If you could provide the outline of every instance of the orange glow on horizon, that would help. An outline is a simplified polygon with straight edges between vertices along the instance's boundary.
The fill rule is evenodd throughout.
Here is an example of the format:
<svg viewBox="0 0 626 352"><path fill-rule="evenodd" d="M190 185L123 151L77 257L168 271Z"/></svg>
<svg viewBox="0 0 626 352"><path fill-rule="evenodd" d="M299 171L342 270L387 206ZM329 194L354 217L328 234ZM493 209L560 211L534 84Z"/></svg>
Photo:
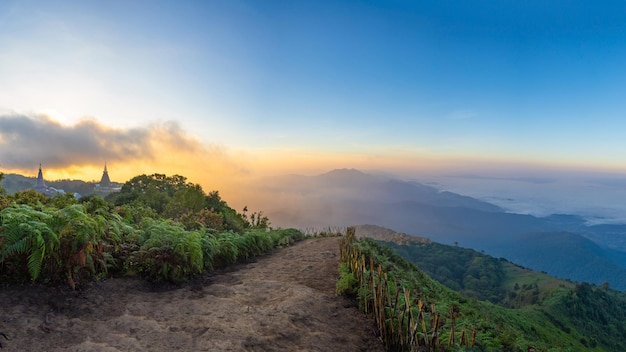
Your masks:
<svg viewBox="0 0 626 352"><path fill-rule="evenodd" d="M169 175L181 175L187 177L188 181L200 185L206 193L215 190L219 191L223 199L238 211L245 205L250 205L255 197L254 190L259 178L291 174L316 175L340 168L355 168L366 172L371 171L387 172L402 177L419 177L419 175L441 175L459 173L507 173L511 174L527 172L539 173L544 171L625 172L605 167L592 168L574 164L535 163L512 160L505 161L482 158L440 156L397 151L391 151L387 153L369 154L332 153L306 150L276 150L253 154L247 152L205 147L200 144L193 148L177 148L162 140L154 142L155 150L162 151L157 157L123 162L112 160L106 160L109 175L112 181L123 183L138 175L159 173ZM69 179L100 182L105 163L89 165L69 165L65 167L48 167L43 161L42 170L46 181ZM30 170L0 170L5 173L17 173L29 177L37 177L38 165L34 165Z"/></svg>

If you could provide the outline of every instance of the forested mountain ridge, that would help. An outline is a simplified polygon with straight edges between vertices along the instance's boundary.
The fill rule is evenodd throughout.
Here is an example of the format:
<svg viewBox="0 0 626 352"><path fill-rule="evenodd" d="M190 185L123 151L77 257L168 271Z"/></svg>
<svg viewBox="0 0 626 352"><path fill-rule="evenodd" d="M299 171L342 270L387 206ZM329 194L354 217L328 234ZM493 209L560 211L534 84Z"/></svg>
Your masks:
<svg viewBox="0 0 626 352"><path fill-rule="evenodd" d="M533 272L503 259L497 259L469 249L441 244L369 225L355 227L359 237L365 238L373 234L377 241L416 265L418 270L465 296L490 301L493 305L486 303L481 305L479 316L473 321L485 321L486 328L490 319L498 320L507 332L509 342L499 338L500 349L495 346L486 350L523 350L525 346L519 344L523 340L541 350L562 350L583 351L592 350L623 351L626 345L622 337L626 335L626 326L622 323L626 317L626 294L611 290L608 285L597 286L586 283L576 283L560 280L542 273ZM449 304L460 304L461 311L474 309L463 305L462 301L474 306L471 302L459 297L458 303L454 303L455 299ZM382 258L390 258L390 254L381 249L376 250L385 252ZM500 329L496 325L483 332ZM444 295L438 298L445 301L451 300ZM423 289L432 292L433 288ZM532 318L532 322L525 321Z"/></svg>
<svg viewBox="0 0 626 352"><path fill-rule="evenodd" d="M526 267L530 267L537 271L544 271L556 277L567 278L578 281L585 281L599 285L609 283L611 287L621 291L626 291L626 267L623 261L623 257L626 253L602 247L589 239L575 233L567 232L539 232L537 233L529 233L516 237L506 246L492 249L491 253L504 257L511 261Z"/></svg>
<svg viewBox="0 0 626 352"><path fill-rule="evenodd" d="M45 181L48 186L63 190L67 193L77 193L83 196L94 194L98 194L103 196L111 192L98 192L95 188L97 181L92 181L72 180L66 179L64 180L47 180ZM12 194L33 189L37 179L36 177L28 177L17 174L5 174L1 184L8 195Z"/></svg>

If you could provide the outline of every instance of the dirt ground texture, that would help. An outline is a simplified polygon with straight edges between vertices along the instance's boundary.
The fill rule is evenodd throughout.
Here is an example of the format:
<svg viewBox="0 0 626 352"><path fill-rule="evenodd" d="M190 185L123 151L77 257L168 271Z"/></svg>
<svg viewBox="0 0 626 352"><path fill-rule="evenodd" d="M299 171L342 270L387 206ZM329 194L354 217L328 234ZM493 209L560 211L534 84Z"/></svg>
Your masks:
<svg viewBox="0 0 626 352"><path fill-rule="evenodd" d="M180 287L156 287L136 278L110 279L95 283L79 292L51 288L31 287L15 287L0 289L0 330L11 340L0 339L4 351L281 351L385 351L384 347L375 335L374 323L355 308L353 303L343 297L335 295L340 238L316 238L303 241L258 258L254 262L238 265L201 277Z"/></svg>

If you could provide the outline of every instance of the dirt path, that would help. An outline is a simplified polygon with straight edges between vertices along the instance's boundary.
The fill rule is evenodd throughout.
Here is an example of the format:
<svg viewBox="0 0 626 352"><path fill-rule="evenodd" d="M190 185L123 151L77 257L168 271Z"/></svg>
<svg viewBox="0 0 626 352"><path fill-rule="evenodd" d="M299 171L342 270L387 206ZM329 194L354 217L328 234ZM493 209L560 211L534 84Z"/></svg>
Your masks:
<svg viewBox="0 0 626 352"><path fill-rule="evenodd" d="M257 261L204 277L177 289L155 291L151 286L138 279L113 279L98 283L80 293L64 292L48 289L1 289L0 294L0 332L4 332L12 340L6 341L0 336L4 351L298 351L384 351L383 347L374 335L374 325L344 299L335 295L334 288L337 273L339 238L320 238L304 241L261 258Z"/></svg>

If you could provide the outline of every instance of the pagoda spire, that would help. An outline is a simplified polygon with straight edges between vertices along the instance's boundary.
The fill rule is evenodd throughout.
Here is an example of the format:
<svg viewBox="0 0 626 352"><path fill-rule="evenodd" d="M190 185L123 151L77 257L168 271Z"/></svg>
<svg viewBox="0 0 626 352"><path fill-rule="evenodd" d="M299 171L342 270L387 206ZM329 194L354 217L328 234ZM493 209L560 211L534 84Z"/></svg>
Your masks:
<svg viewBox="0 0 626 352"><path fill-rule="evenodd" d="M106 162L105 161L103 174L101 180L99 184L100 187L110 187L112 186L110 178L108 174Z"/></svg>
<svg viewBox="0 0 626 352"><path fill-rule="evenodd" d="M47 189L43 176L41 163L40 162L39 167L38 174L36 183L35 187L34 187L37 192L42 193Z"/></svg>

